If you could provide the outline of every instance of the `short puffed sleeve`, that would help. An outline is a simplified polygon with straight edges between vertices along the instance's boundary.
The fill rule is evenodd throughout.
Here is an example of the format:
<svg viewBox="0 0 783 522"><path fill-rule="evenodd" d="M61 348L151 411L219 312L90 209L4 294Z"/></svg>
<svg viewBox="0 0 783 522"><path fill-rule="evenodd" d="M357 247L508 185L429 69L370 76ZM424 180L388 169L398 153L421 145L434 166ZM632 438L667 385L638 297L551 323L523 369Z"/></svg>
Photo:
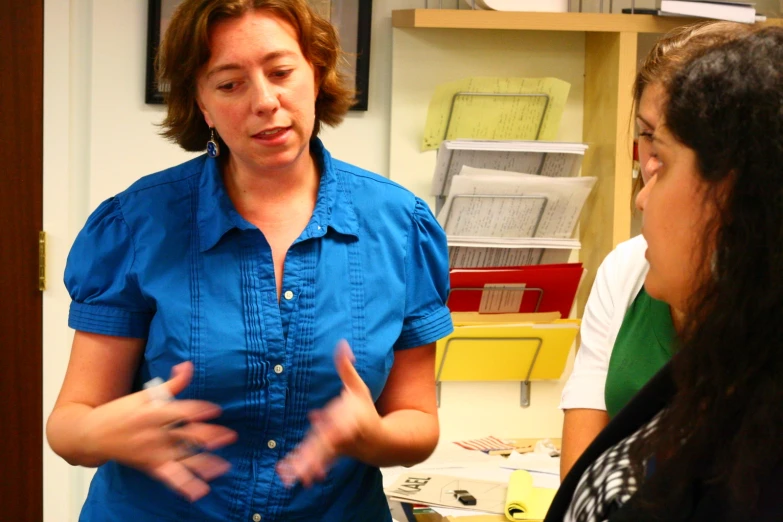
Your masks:
<svg viewBox="0 0 783 522"><path fill-rule="evenodd" d="M416 198L408 239L406 257L406 304L402 332L395 345L395 350L410 348L432 343L450 334L453 330L451 316L446 304L449 291L449 274L448 251L445 233L432 214L428 206L421 199Z"/></svg>
<svg viewBox="0 0 783 522"><path fill-rule="evenodd" d="M69 326L76 330L107 335L135 338L147 338L153 311L142 295L134 272L135 250L131 232L123 216L119 202L115 197L103 202L91 215L77 237L70 251L66 265L64 281L72 300L69 316Z"/></svg>

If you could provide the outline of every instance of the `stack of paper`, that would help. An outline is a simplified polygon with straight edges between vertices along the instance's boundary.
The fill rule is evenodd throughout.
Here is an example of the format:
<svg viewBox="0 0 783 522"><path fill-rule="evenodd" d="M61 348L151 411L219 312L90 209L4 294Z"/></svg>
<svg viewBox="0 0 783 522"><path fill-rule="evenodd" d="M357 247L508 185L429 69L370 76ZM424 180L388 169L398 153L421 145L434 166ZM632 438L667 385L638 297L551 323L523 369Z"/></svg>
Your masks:
<svg viewBox="0 0 783 522"><path fill-rule="evenodd" d="M478 242L492 242L505 245L520 244L519 238L571 239L583 206L596 180L594 177L556 178L463 166L460 175L454 177L445 203L438 215L438 220L452 240L457 237Z"/></svg>
<svg viewBox="0 0 783 522"><path fill-rule="evenodd" d="M531 141L446 140L442 142L438 151L437 161L430 192L431 196L446 196L449 192L452 178L460 172L463 166L511 172L519 172L552 177L574 177L578 175L587 145L578 143Z"/></svg>
<svg viewBox="0 0 783 522"><path fill-rule="evenodd" d="M549 262L561 262L562 255L556 260L544 260L544 252L552 249L569 250L580 247L578 241L572 239L582 208L596 180L594 177L559 178L463 166L459 174L453 177L445 203L438 214L438 221L446 232L450 247L473 248L524 249L523 253L513 257L513 265L521 266ZM464 259L465 253L451 251L451 267L506 266L510 264L480 264ZM490 253L469 254L486 260Z"/></svg>
<svg viewBox="0 0 783 522"><path fill-rule="evenodd" d="M525 266L540 264L560 264L565 263L569 260L572 250L581 248L578 240L552 240L544 238L531 238L523 245L517 245L517 247L501 247L489 246L468 240L464 241L458 238L449 241L449 256L450 268L506 267Z"/></svg>

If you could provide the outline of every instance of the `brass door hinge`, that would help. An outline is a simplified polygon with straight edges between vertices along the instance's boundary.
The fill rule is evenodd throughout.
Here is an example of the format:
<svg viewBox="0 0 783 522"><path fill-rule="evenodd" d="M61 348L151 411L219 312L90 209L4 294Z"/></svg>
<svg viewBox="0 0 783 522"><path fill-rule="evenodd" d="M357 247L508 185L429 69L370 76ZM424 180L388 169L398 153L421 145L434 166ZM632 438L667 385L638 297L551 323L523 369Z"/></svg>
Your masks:
<svg viewBox="0 0 783 522"><path fill-rule="evenodd" d="M44 291L46 288L46 233L43 231L39 231L39 238L38 249L39 257L38 284L39 291Z"/></svg>

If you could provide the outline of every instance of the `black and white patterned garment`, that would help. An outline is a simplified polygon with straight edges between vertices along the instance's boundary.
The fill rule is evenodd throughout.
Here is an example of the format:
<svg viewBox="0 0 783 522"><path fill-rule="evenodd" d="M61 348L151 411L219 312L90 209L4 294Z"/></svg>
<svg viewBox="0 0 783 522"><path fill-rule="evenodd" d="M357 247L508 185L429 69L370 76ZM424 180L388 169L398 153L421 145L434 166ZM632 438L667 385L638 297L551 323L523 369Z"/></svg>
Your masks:
<svg viewBox="0 0 783 522"><path fill-rule="evenodd" d="M605 522L608 518L628 501L638 489L638 485L633 477L630 465L629 452L632 442L641 436L645 436L655 429L660 413L649 422L643 426L639 430L605 452L588 467L583 474L576 488L563 522Z"/></svg>

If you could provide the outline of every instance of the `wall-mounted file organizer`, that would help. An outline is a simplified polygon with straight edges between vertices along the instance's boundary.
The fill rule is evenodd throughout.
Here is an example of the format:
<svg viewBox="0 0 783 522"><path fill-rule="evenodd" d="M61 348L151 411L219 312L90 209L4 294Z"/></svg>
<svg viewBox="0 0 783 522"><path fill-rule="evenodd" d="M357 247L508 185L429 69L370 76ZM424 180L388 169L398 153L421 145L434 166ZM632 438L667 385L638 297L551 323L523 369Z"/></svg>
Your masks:
<svg viewBox="0 0 783 522"><path fill-rule="evenodd" d="M446 124L444 127L443 140L447 140L448 138L455 106L459 97L489 97L512 98L544 98L544 106L537 127L534 139L538 140L541 134L541 130L550 104L550 96L546 93L506 93L484 92L475 92L459 91L452 96L447 116ZM447 179L444 179L440 194L436 199L436 213L439 212L445 202L446 196L444 192L446 187Z"/></svg>
<svg viewBox="0 0 783 522"><path fill-rule="evenodd" d="M580 320L566 319L547 323L534 324L463 326L457 325L451 335L437 342L436 359L436 383L438 406L441 402L441 383L449 381L520 381L520 406L525 407L530 405L532 380L558 380L565 368L569 352L578 332Z"/></svg>
<svg viewBox="0 0 783 522"><path fill-rule="evenodd" d="M458 175L464 166L513 172L519 172L548 177L577 177L588 145L581 143L520 140L499 140L459 139L457 140L443 140L438 149L435 169L430 188L430 195L444 199L448 194L451 180Z"/></svg>
<svg viewBox="0 0 783 522"><path fill-rule="evenodd" d="M521 321L517 318L511 318L508 313L545 313L556 312L559 318L564 318L570 315L578 288L584 273L584 269L581 263L566 263L498 268L450 269L450 279L451 289L448 295L447 304L452 313L479 313L480 317L474 319L488 320L489 316L494 315L493 323L499 320L505 323ZM455 324L459 320L455 316ZM504 315L509 320L503 320Z"/></svg>

